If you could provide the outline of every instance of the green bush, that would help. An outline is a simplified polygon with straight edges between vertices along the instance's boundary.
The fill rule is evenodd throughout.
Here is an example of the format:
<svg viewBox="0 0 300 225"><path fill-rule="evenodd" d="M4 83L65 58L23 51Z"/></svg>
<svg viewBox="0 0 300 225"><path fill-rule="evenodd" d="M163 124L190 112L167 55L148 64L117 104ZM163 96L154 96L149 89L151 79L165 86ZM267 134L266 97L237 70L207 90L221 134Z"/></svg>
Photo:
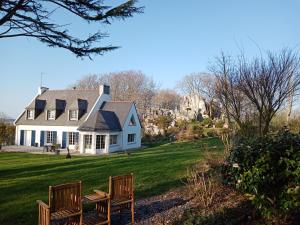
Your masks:
<svg viewBox="0 0 300 225"><path fill-rule="evenodd" d="M0 122L0 145L13 145L15 140L15 126L11 124L3 122Z"/></svg>
<svg viewBox="0 0 300 225"><path fill-rule="evenodd" d="M215 122L215 127L218 128L223 128L224 125L224 121L220 120L219 120Z"/></svg>
<svg viewBox="0 0 300 225"><path fill-rule="evenodd" d="M191 123L190 125L189 123L188 129L191 134L202 136L204 129L200 124L195 123Z"/></svg>
<svg viewBox="0 0 300 225"><path fill-rule="evenodd" d="M204 118L202 122L201 121L201 125L207 127L211 127L213 124L212 119L210 118Z"/></svg>
<svg viewBox="0 0 300 225"><path fill-rule="evenodd" d="M214 137L218 136L218 132L216 130L212 129L208 131L207 132L207 136L210 137Z"/></svg>
<svg viewBox="0 0 300 225"><path fill-rule="evenodd" d="M222 169L224 181L234 185L239 189L248 194L249 198L254 204L265 216L269 216L280 213L286 213L300 207L300 135L292 134L285 131L274 136L270 136L263 138L259 138L249 143L243 143L237 146L231 153Z"/></svg>
<svg viewBox="0 0 300 225"><path fill-rule="evenodd" d="M176 121L175 126L181 129L186 129L188 125L188 121L180 119Z"/></svg>

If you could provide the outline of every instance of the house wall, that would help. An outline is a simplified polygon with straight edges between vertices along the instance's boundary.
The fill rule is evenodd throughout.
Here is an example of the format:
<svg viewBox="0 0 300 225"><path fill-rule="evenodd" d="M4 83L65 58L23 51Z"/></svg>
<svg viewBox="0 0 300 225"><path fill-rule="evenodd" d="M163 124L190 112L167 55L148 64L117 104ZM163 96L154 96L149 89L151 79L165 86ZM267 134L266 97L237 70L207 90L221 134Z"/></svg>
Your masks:
<svg viewBox="0 0 300 225"><path fill-rule="evenodd" d="M80 141L81 139L80 146L80 153L96 154L109 153L122 150L122 132L80 132ZM105 149L102 150L96 149L96 136L98 135L105 135ZM92 135L92 145L91 149L85 149L84 144L84 135ZM114 145L110 145L110 135L118 135L117 142L118 143Z"/></svg>
<svg viewBox="0 0 300 225"><path fill-rule="evenodd" d="M16 138L15 143L16 145L20 145L20 131L23 130L30 130L30 131L34 130L36 131L35 136L35 143L38 143L38 146L40 146L40 137L41 131L56 131L57 133L57 142L58 144L62 144L62 133L65 132L78 132L77 128L79 127L75 126L74 127L68 126L41 126L23 125L17 125L16 128Z"/></svg>
<svg viewBox="0 0 300 225"><path fill-rule="evenodd" d="M136 109L134 105L132 105L132 106L125 122L123 126L122 138L123 146L123 150L130 149L140 148L141 146L141 126L137 113ZM135 140L136 141L132 143L128 143L128 134L134 134L132 133L136 134ZM135 126L130 126L129 123L132 115L133 115L135 120L136 124Z"/></svg>

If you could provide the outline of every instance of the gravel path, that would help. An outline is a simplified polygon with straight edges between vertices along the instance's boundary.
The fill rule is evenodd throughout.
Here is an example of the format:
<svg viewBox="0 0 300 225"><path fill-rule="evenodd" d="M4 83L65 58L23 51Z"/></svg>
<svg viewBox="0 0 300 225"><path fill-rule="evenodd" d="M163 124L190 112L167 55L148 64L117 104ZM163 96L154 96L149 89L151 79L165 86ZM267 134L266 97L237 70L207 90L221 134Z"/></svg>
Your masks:
<svg viewBox="0 0 300 225"><path fill-rule="evenodd" d="M162 224L172 224L176 220L181 217L184 211L189 208L196 206L192 199L190 199L184 194L187 192L182 189L184 188L179 188L169 191L164 194L136 201L135 208L135 220L137 225L148 225L153 224L157 225ZM127 213L121 216L116 215L112 215L112 225L125 225L130 224L130 214Z"/></svg>

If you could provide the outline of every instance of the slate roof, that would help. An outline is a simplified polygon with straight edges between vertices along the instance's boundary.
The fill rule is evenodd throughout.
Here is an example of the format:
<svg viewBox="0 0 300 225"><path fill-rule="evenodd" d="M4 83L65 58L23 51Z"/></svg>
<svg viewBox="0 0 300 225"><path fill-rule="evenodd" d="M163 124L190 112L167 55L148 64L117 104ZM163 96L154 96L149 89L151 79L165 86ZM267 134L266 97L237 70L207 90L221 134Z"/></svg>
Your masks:
<svg viewBox="0 0 300 225"><path fill-rule="evenodd" d="M48 90L41 94L28 105L26 109L38 109L43 111L33 120L28 120L26 117L26 110L23 113L16 122L16 125L32 125L55 126L79 126L78 130L83 131L99 131L103 130L108 131L121 131L124 125L133 103L134 102L122 101L114 101L104 102L101 106L99 110L92 114L87 119L87 116L96 102L99 96L98 90L78 90ZM68 110L73 110L75 109L83 109L86 111L78 121L69 120L68 115ZM63 110L63 111L56 120L46 120L46 110L54 110L52 109Z"/></svg>
<svg viewBox="0 0 300 225"><path fill-rule="evenodd" d="M102 110L115 112L120 122L121 127L123 127L125 123L125 121L131 108L133 104L133 102L127 101L109 101L111 102L107 102L103 105L102 106Z"/></svg>
<svg viewBox="0 0 300 225"><path fill-rule="evenodd" d="M26 120L26 109L21 115L16 122L16 125L34 125L57 126L78 126L84 122L87 116L91 110L99 96L99 92L97 89L93 90L80 90L77 89L73 90L48 90L46 91L31 102L25 109L33 108L37 105L41 106L42 105L44 109L42 113L38 117L33 120ZM68 117L68 110L73 109L77 107L81 107L82 104L86 107L86 111L81 118L77 121L70 121ZM53 109L56 107L59 111L63 109L63 113L55 120L46 120L46 110Z"/></svg>
<svg viewBox="0 0 300 225"><path fill-rule="evenodd" d="M122 131L122 129L119 120L117 116L114 112L109 111L99 110L88 118L78 129L80 131Z"/></svg>
<svg viewBox="0 0 300 225"><path fill-rule="evenodd" d="M121 102L111 101L109 102L104 102L101 106L100 110L95 113L88 118L78 129L78 130L83 131L99 131L103 130L118 131L122 131L122 128L124 125L129 112L133 104L133 102Z"/></svg>

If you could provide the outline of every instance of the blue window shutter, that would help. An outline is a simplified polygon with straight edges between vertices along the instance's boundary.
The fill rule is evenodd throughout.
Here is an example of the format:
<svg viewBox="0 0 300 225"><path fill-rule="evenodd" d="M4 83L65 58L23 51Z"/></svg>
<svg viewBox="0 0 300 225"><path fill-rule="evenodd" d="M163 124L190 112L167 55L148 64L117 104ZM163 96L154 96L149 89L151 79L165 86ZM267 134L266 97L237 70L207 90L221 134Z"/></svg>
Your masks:
<svg viewBox="0 0 300 225"><path fill-rule="evenodd" d="M57 144L57 131L53 131L53 144Z"/></svg>
<svg viewBox="0 0 300 225"><path fill-rule="evenodd" d="M44 141L45 131L41 131L40 136L40 145L41 147L44 146Z"/></svg>
<svg viewBox="0 0 300 225"><path fill-rule="evenodd" d="M34 146L35 144L35 134L36 134L35 130L32 130L31 141L31 146Z"/></svg>
<svg viewBox="0 0 300 225"><path fill-rule="evenodd" d="M21 130L20 133L20 145L24 145L24 130Z"/></svg>
<svg viewBox="0 0 300 225"><path fill-rule="evenodd" d="M62 135L62 148L66 148L67 134L67 132L63 132Z"/></svg>

